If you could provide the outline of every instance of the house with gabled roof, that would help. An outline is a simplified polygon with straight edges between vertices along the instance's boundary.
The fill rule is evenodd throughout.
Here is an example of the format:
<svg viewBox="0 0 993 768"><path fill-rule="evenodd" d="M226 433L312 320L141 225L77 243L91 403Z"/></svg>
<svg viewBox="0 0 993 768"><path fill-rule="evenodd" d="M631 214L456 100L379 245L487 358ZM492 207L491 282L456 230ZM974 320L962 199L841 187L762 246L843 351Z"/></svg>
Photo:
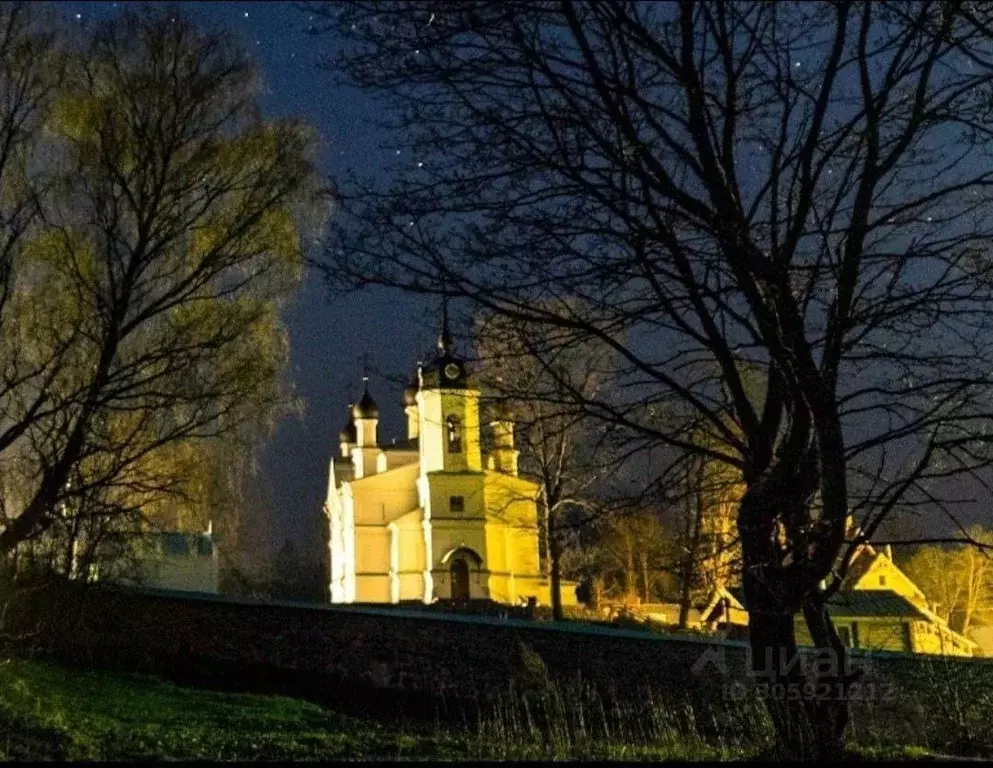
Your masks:
<svg viewBox="0 0 993 768"><path fill-rule="evenodd" d="M879 550L866 543L857 550L838 590L828 601L828 611L843 643L851 648L953 656L975 656L979 649L975 642L955 631L929 607L926 596L896 564L888 547ZM748 623L748 614L742 590L722 588L716 591L702 613L703 623L713 629L721 629L730 634L743 635ZM802 617L798 617L796 631L800 645L811 645L812 641Z"/></svg>

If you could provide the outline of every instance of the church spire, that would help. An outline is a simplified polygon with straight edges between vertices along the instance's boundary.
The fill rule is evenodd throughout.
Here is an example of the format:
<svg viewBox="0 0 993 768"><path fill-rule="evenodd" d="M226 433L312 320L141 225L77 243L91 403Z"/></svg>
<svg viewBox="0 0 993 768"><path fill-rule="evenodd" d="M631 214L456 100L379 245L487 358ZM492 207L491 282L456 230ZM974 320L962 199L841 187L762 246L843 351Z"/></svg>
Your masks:
<svg viewBox="0 0 993 768"><path fill-rule="evenodd" d="M430 388L465 389L468 384L466 377L465 363L455 353L455 347L449 324L448 299L447 289L442 288L442 304L441 329L439 334L437 346L438 350L435 358L429 365L421 367L421 380L422 388L426 387Z"/></svg>
<svg viewBox="0 0 993 768"><path fill-rule="evenodd" d="M449 326L448 305L447 293L443 291L442 298L442 326L437 345L440 354L444 356L451 354L453 346L453 342Z"/></svg>

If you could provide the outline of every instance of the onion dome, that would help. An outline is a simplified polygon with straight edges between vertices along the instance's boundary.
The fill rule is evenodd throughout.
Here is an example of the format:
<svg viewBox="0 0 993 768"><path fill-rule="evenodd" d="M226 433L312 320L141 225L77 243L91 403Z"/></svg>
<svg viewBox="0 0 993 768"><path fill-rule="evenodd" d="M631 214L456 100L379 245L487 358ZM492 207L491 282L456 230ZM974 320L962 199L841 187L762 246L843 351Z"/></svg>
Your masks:
<svg viewBox="0 0 993 768"><path fill-rule="evenodd" d="M349 408L349 416L346 423L339 433L339 441L343 443L357 443L357 429L352 414L352 407L350 403Z"/></svg>
<svg viewBox="0 0 993 768"><path fill-rule="evenodd" d="M353 409L353 417L356 419L378 419L379 415L379 410L377 404L370 394L366 386L363 396L357 405Z"/></svg>

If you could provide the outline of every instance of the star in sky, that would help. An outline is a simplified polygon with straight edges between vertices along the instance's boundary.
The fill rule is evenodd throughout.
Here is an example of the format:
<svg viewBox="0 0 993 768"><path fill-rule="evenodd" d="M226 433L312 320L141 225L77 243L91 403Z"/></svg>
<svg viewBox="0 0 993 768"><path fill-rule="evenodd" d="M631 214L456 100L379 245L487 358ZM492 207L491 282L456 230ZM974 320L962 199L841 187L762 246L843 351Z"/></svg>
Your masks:
<svg viewBox="0 0 993 768"><path fill-rule="evenodd" d="M373 370L400 375L409 371L419 349L430 348L436 335L437 307L421 299L374 291L328 303L325 288L318 274L307 272L297 299L284 313L290 340L290 372L295 390L304 400L304 415L284 421L262 454L253 503L265 503L278 520L272 543L278 547L288 537L301 545L301 551L315 552L324 549L320 534L322 500L326 492L328 462L335 447L333 436L346 409L348 387L357 383L361 370L356 357L367 351L374 357ZM375 124L384 117L379 105L354 89L337 90L330 75L317 64L336 49L332 34L308 34L316 18L288 2L197 2L178 5L189 20L208 28L227 29L240 36L248 56L257 60L262 83L261 104L266 117L306 120L323 140L318 168L326 178L351 172L381 180L389 170L390 162L403 154L394 136L381 133ZM402 384L375 377L370 385L380 403L396 403L396 407L384 407L379 429L384 441L406 434L401 401ZM65 2L55 7L69 19L97 23L116 14L126 4L118 2Z"/></svg>

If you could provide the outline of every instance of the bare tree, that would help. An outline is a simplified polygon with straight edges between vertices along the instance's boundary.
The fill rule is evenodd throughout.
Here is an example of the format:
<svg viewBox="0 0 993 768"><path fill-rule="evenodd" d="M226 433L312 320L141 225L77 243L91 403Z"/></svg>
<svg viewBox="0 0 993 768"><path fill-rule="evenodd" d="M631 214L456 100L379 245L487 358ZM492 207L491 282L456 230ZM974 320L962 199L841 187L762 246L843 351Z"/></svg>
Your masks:
<svg viewBox="0 0 993 768"><path fill-rule="evenodd" d="M744 489L740 469L699 455L689 454L683 489L687 495L688 517L693 546L687 549L687 561L692 570L691 574L699 580L705 592L705 598L708 602L716 590L739 582L741 574L740 538L736 535L734 520ZM693 441L703 447L720 445L722 441L708 428L693 436ZM680 626L688 609L685 592L681 601Z"/></svg>
<svg viewBox="0 0 993 768"><path fill-rule="evenodd" d="M0 536L0 553L5 554L56 525L62 505L120 517L131 526L165 496L195 495L219 443L245 441L279 413L287 398L281 369L286 355L285 335L277 312L295 286L301 267L303 213L312 211L316 189L310 130L293 122L264 122L257 113L258 84L251 61L229 37L199 31L175 9L130 8L83 39L70 56L70 78L61 86L48 125L59 174L47 201L44 223L25 247L35 256L19 292L32 321L25 332L29 345L46 353L55 349L59 370L39 395L56 405L47 418L35 420L8 452L20 483L20 498Z"/></svg>
<svg viewBox="0 0 993 768"><path fill-rule="evenodd" d="M673 549L670 559L678 580L679 629L687 629L692 606L709 600L718 588L731 586L740 572L740 554L737 550L737 537L733 532L736 486L725 477L727 466L716 465L699 456L690 456L686 462L667 515L669 525L674 530Z"/></svg>
<svg viewBox="0 0 993 768"><path fill-rule="evenodd" d="M64 370L63 355L79 337L70 326L50 335L47 345L34 344L40 318L50 306L43 298L36 306L25 298L25 287L35 280L33 267L38 252L31 247L41 225L54 178L51 160L51 143L44 130L65 74L65 49L57 33L58 23L46 10L24 3L6 3L0 6L0 456L23 437L28 429L42 419L49 418L58 407L49 396L49 386ZM5 471L0 477L0 520L8 518L19 490Z"/></svg>
<svg viewBox="0 0 993 768"><path fill-rule="evenodd" d="M817 647L843 661L845 652L825 610L852 513L865 539L892 513L912 508L954 514L953 476L971 473L982 483L989 460L992 262L989 256L993 77L988 9L973 3L564 2L443 4L415 1L312 5L344 44L328 65L346 81L391 99L401 160L385 186L342 178L336 191L343 208L325 264L333 288L387 285L429 294L446 289L493 313L562 330L562 345L595 339L616 351L615 387L582 401L587 412L629 431L632 440L700 454L740 471L745 488L737 515L754 673L793 689L801 686L793 619L802 613ZM846 700L816 701L801 694L796 701L768 702L781 751L795 755L839 753L849 713ZM747 394L742 369L761 371L764 383L758 399ZM702 448L686 437L705 423L720 440ZM840 663L821 678L842 691L851 680Z"/></svg>
<svg viewBox="0 0 993 768"><path fill-rule="evenodd" d="M979 545L959 545L951 546L923 545L903 564L904 570L934 604L935 612L947 621L956 631L967 634L977 616L990 613L993 607L993 534L979 526L970 526L967 530L968 536Z"/></svg>
<svg viewBox="0 0 993 768"><path fill-rule="evenodd" d="M604 516L599 525L599 539L596 544L606 556L604 566L605 571L612 574L611 581L619 588L618 594L625 603L650 602L656 591L654 587L655 577L664 567L665 538L660 517L646 510L640 510L636 515L629 512Z"/></svg>
<svg viewBox="0 0 993 768"><path fill-rule="evenodd" d="M607 507L608 475L624 460L611 441L612 433L576 407L570 392L577 390L593 398L609 367L609 351L598 345L562 349L547 327L515 323L501 316L482 316L476 323L477 379L482 389L484 411L494 420L507 420L514 425L516 442L520 447L520 471L539 483L540 540L541 558L549 580L554 619L562 620L561 563L563 528L585 522Z"/></svg>

